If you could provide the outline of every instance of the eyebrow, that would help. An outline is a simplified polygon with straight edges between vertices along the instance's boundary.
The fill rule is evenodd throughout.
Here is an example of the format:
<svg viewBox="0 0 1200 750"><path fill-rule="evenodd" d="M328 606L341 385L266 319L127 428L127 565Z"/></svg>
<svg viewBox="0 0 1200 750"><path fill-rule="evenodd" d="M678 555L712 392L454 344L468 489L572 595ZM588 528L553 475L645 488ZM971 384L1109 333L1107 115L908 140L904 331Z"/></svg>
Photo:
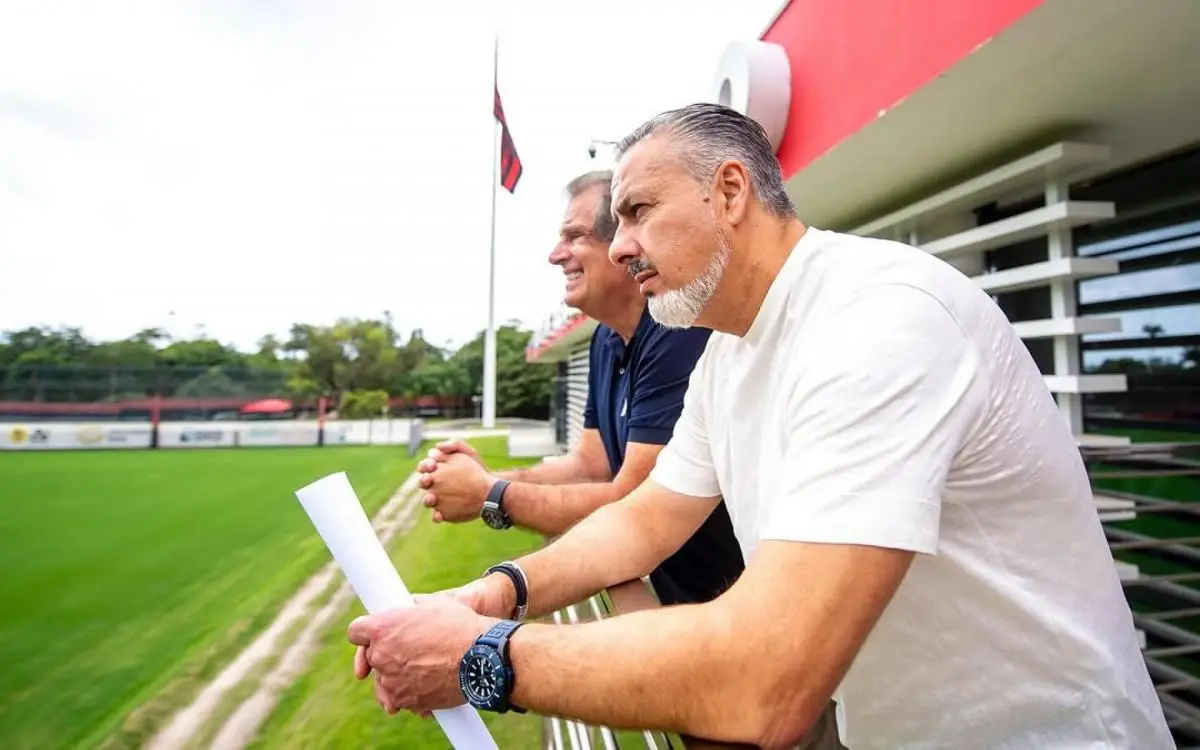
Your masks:
<svg viewBox="0 0 1200 750"><path fill-rule="evenodd" d="M616 201L614 201L612 209L614 216L626 216L630 215L632 207L637 200L637 196L638 188L627 191L618 195Z"/></svg>

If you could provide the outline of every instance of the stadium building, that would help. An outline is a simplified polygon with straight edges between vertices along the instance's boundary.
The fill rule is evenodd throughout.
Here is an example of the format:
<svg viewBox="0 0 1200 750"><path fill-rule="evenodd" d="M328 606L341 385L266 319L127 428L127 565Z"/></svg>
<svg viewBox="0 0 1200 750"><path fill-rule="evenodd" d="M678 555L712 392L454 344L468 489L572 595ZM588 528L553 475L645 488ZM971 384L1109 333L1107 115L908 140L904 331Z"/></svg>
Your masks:
<svg viewBox="0 0 1200 750"><path fill-rule="evenodd" d="M915 243L957 267L992 294L1020 332L1083 445L1121 444L1137 431L1196 432L1200 421L1200 220L1200 77L1195 75L1194 42L1200 35L1200 15L1194 3L1171 0L857 0L849 1L793 0L782 9L757 42L731 42L714 77L713 98L756 118L773 139L790 193L803 221L814 226ZM568 309L532 342L526 357L558 367L558 387L553 406L559 443L565 449L578 437L586 391L587 345L596 323Z"/></svg>

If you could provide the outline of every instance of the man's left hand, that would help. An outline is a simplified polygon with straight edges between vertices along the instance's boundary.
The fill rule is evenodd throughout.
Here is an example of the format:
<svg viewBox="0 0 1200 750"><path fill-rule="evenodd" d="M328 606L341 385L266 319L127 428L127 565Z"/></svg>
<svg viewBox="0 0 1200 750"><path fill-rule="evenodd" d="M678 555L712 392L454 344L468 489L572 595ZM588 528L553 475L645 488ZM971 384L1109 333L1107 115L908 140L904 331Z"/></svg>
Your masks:
<svg viewBox="0 0 1200 750"><path fill-rule="evenodd" d="M425 503L434 509L434 521L463 522L478 519L485 498L496 478L491 475L474 459L463 453L454 453L437 463L435 468L424 476L430 477L424 485L430 490Z"/></svg>
<svg viewBox="0 0 1200 750"><path fill-rule="evenodd" d="M347 637L351 643L365 648L359 649L355 659L355 677L362 680L374 671L376 678L376 698L389 715L405 709L422 714L465 704L458 678L460 660L479 635L487 631L497 620L479 615L465 605L449 597L433 596L420 598L415 605L357 618L348 626Z"/></svg>

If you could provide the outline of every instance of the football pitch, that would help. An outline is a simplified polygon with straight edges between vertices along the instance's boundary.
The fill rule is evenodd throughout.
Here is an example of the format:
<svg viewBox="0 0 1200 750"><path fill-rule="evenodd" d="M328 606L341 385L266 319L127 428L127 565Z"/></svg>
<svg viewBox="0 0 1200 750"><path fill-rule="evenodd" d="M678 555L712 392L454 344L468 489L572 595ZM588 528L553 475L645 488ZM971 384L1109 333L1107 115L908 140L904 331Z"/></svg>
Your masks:
<svg viewBox="0 0 1200 750"><path fill-rule="evenodd" d="M6 748L137 747L146 741L270 623L288 597L330 558L292 493L297 488L328 473L345 470L369 513L375 513L413 469L416 460L393 446L183 451L0 453L0 665L0 745ZM378 708L368 685L353 682L344 630L335 623L307 674L289 691L259 741L274 746L305 747L355 746L365 731L382 746L445 747L435 724L410 717L385 717ZM461 583L501 557L524 552L539 543L534 535L485 533L480 524L433 526L424 515L410 534L397 538L390 549L411 587L420 592ZM536 746L536 728L526 720L509 746ZM356 601L338 625L363 611ZM323 695L320 713L311 711L314 695Z"/></svg>

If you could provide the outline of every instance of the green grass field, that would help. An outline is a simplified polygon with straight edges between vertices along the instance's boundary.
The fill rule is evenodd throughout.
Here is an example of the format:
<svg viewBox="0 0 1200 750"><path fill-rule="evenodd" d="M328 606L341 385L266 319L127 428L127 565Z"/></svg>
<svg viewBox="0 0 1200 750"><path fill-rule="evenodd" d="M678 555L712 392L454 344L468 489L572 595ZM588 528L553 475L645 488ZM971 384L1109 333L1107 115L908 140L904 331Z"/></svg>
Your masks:
<svg viewBox="0 0 1200 750"><path fill-rule="evenodd" d="M289 449L35 453L0 453L0 701L0 745L8 750L74 747L131 747L141 743L272 620L282 602L329 557L291 491L329 472L345 470L370 513L380 507L415 464L399 448L341 447L334 449Z"/></svg>
<svg viewBox="0 0 1200 750"><path fill-rule="evenodd" d="M327 634L310 670L287 692L259 738L251 747L261 750L313 748L403 748L412 749L451 747L434 720L423 720L407 712L388 717L375 702L372 682L356 682L351 669L353 650L344 637L350 620L364 612L357 602ZM530 551L541 542L537 535L515 529L497 532L478 522L460 525L432 524L424 510L414 529L394 543L390 555L412 591L430 592L458 585L479 576L488 565ZM540 746L541 719L530 715L483 715L501 749L534 750ZM503 441L494 437L474 441L490 468L505 468L514 464L502 455Z"/></svg>

